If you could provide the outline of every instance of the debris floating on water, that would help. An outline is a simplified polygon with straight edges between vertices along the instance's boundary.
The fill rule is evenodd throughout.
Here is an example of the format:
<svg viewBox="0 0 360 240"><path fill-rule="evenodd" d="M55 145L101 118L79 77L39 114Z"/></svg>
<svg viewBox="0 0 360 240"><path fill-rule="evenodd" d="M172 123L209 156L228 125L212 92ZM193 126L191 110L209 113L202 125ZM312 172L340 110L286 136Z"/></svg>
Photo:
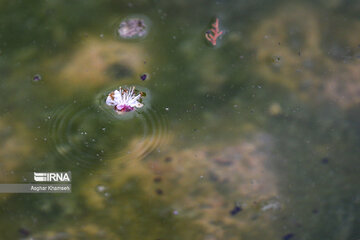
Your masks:
<svg viewBox="0 0 360 240"><path fill-rule="evenodd" d="M42 78L40 74L37 74L33 76L33 81L36 82L40 81Z"/></svg>
<svg viewBox="0 0 360 240"><path fill-rule="evenodd" d="M136 110L137 108L141 108L144 106L142 102L143 98L147 95L146 94L135 89L135 87L125 88L120 87L119 90L116 90L108 94L106 101L106 105L113 106L115 111L119 114L122 114Z"/></svg>
<svg viewBox="0 0 360 240"><path fill-rule="evenodd" d="M242 208L240 206L236 206L230 211L230 215L234 216L235 215L241 211L242 211Z"/></svg>
<svg viewBox="0 0 360 240"><path fill-rule="evenodd" d="M219 28L219 20L217 17L216 20L214 24L212 24L213 28L206 32L205 35L206 39L214 46L216 46L217 42L217 38L221 36L223 33L223 31L220 31ZM211 34L212 32L212 36Z"/></svg>
<svg viewBox="0 0 360 240"><path fill-rule="evenodd" d="M128 39L131 38L140 38L146 36L147 32L148 32L148 28L143 19L137 18L130 18L121 22L119 28L118 27L118 32L120 37Z"/></svg>
<svg viewBox="0 0 360 240"><path fill-rule="evenodd" d="M147 74L142 74L140 77L142 81L143 79L143 81L147 79L148 75Z"/></svg>

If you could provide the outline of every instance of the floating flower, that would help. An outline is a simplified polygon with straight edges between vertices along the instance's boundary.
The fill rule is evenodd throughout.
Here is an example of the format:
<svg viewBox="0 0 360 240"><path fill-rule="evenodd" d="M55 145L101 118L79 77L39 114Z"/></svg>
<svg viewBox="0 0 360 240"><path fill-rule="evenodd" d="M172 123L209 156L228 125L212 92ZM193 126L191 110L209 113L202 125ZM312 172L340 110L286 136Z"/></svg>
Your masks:
<svg viewBox="0 0 360 240"><path fill-rule="evenodd" d="M142 100L146 95L144 92L140 92L133 87L128 88L124 88L120 87L119 90L116 90L108 94L108 96L106 100L106 104L110 106L113 106L115 111L119 114L122 114L127 112L131 112L139 108L143 107Z"/></svg>
<svg viewBox="0 0 360 240"><path fill-rule="evenodd" d="M119 27L118 30L119 35L123 38L129 38L144 37L147 33L147 27L144 20L139 18L130 18L121 22Z"/></svg>
<svg viewBox="0 0 360 240"><path fill-rule="evenodd" d="M214 24L212 24L213 28L206 32L205 35L206 39L214 46L215 46L217 42L217 38L221 36L223 33L223 31L220 31L219 28L219 20L217 17L216 20ZM210 34L211 32L212 34L212 35Z"/></svg>

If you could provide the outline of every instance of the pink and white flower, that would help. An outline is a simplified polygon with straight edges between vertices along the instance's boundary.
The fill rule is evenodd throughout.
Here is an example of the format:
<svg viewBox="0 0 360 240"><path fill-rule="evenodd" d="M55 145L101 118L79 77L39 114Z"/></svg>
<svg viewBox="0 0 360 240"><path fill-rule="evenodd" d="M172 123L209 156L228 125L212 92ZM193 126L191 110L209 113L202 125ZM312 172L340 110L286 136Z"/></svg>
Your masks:
<svg viewBox="0 0 360 240"><path fill-rule="evenodd" d="M106 101L106 105L113 106L115 111L119 114L122 114L127 112L131 112L139 108L143 107L142 100L142 99L145 95L145 93L144 92L140 92L135 89L135 87L125 88L120 87L119 90L116 90L108 94Z"/></svg>

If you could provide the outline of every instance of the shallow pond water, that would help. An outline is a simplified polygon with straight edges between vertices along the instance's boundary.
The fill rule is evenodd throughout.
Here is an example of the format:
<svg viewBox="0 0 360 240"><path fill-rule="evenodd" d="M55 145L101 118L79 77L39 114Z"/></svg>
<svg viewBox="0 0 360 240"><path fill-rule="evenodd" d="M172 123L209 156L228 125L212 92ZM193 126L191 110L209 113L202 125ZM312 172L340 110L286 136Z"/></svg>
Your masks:
<svg viewBox="0 0 360 240"><path fill-rule="evenodd" d="M360 4L356 1L333 0L329 1L190 1L88 1L73 2L50 1L0 1L0 143L0 184L31 183L33 172L72 172L72 193L0 193L0 239L55 240L65 239L188 240L261 240L360 239L360 191L358 185L360 178L360 22L359 18ZM120 115L105 103L108 94L121 86L134 86L145 93L144 107ZM205 37L217 19L222 33L214 46ZM124 34L130 37L119 37L119 26Z"/></svg>

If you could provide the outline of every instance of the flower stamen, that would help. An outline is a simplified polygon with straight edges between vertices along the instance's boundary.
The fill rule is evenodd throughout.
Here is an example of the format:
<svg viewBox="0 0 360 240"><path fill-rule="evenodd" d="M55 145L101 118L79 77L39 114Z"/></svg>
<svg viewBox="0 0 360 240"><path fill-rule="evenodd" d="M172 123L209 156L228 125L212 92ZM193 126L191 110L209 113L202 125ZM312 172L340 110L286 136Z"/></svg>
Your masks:
<svg viewBox="0 0 360 240"><path fill-rule="evenodd" d="M114 110L119 114L122 114L127 112L131 112L139 108L143 107L142 100L142 98L146 95L142 92L138 92L135 88L136 87L124 88L120 87L119 90L116 90L108 94L108 96L106 100L106 104L110 106L114 106Z"/></svg>

